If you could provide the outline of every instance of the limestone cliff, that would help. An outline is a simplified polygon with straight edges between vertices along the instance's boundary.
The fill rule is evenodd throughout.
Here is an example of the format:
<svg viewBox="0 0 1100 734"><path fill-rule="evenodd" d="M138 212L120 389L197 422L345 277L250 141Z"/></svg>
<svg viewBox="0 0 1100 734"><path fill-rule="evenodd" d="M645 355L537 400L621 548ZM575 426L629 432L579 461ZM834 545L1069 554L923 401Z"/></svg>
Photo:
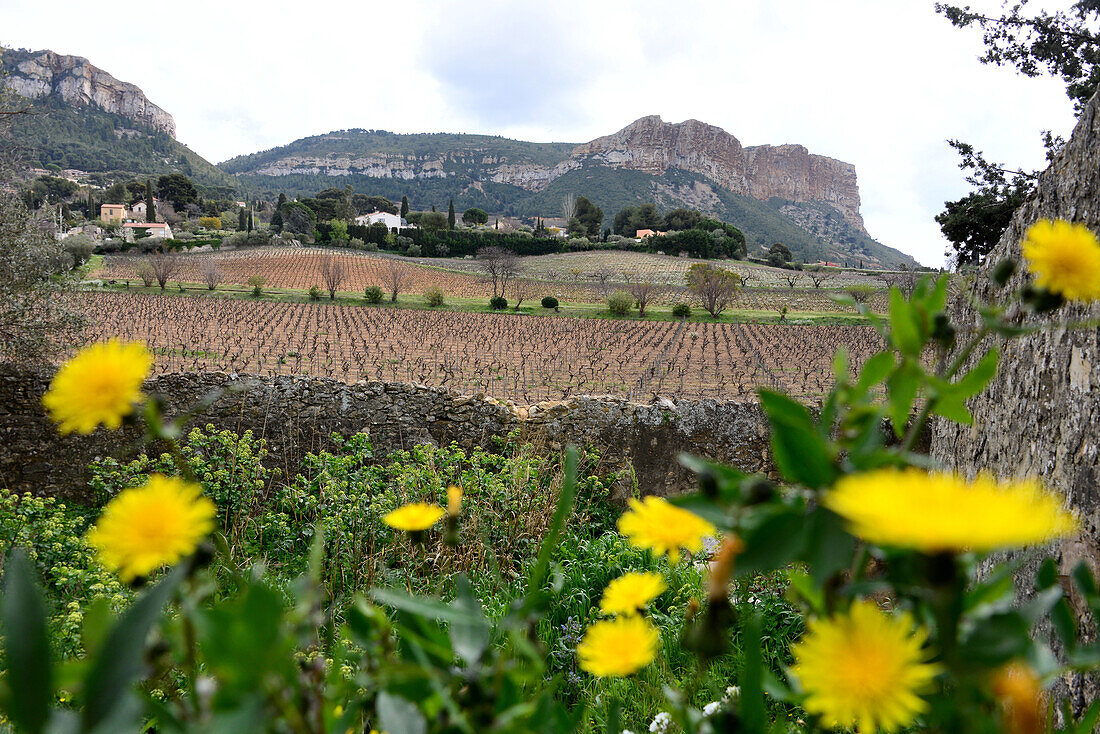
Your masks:
<svg viewBox="0 0 1100 734"><path fill-rule="evenodd" d="M780 198L804 203L821 202L831 205L859 232L865 235L855 166L812 153L800 145L743 147L737 138L718 127L695 120L668 124L656 115L641 118L615 133L579 145L526 143L490 136L436 134L401 136L375 131L340 131L305 139L277 149L235 159L221 165L230 172L266 176L312 175L329 176L354 176L411 181L457 179L513 185L530 192L543 192L565 174L595 166L636 171L660 177L674 169L696 174L733 193L761 200Z"/></svg>
<svg viewBox="0 0 1100 734"><path fill-rule="evenodd" d="M65 103L74 107L92 106L148 126L175 137L176 128L173 117L163 109L149 101L138 86L119 80L80 57L57 54L53 51L21 52L3 49L3 58L8 75L4 83L19 95L33 99L54 95Z"/></svg>
<svg viewBox="0 0 1100 734"><path fill-rule="evenodd" d="M658 116L648 116L638 120L614 134L599 138L576 148L572 158L589 158L608 166L628 168L661 176L670 168L678 168L702 175L731 191L758 199L781 198L804 202L819 201L831 204L861 231L865 231L859 210L860 200L854 165L811 153L802 145L743 147L737 138L718 127L695 120L688 120L679 124L666 123Z"/></svg>

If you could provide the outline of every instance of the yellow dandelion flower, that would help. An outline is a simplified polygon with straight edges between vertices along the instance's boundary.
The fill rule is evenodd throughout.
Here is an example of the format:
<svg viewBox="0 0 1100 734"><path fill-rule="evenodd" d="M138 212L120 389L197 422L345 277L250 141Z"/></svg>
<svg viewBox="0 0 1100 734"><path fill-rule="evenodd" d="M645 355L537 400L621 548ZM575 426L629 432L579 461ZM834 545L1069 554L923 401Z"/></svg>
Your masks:
<svg viewBox="0 0 1100 734"><path fill-rule="evenodd" d="M96 524L88 533L88 542L96 548L103 565L117 572L126 581L148 574L164 565L174 563L194 552L199 543L213 530L216 508L213 502L202 495L201 487L178 478L154 474L143 487L125 490L109 502Z"/></svg>
<svg viewBox="0 0 1100 734"><path fill-rule="evenodd" d="M1073 515L1062 509L1061 501L1033 479L1001 483L985 475L971 481L950 473L929 473L911 468L906 470L884 469L843 477L823 501L827 507L847 519L854 534L872 543L909 548L929 552L974 550L981 551L1030 545L1074 534L1078 524Z"/></svg>
<svg viewBox="0 0 1100 734"><path fill-rule="evenodd" d="M631 572L611 581L605 589L600 604L601 611L606 614L633 614L646 606L664 592L667 587L664 580L660 574L651 572Z"/></svg>
<svg viewBox="0 0 1100 734"><path fill-rule="evenodd" d="M133 411L133 405L141 399L141 387L152 365L152 357L141 342L122 343L115 338L106 342L94 344L84 348L57 371L47 392L43 397L43 403L62 434L77 432L89 435L101 424L110 429L117 429L121 424L122 419Z"/></svg>
<svg viewBox="0 0 1100 734"><path fill-rule="evenodd" d="M1059 294L1068 300L1087 302L1100 299L1100 242L1092 231L1083 225L1060 221L1042 220L1029 227L1022 245L1022 252L1038 286Z"/></svg>
<svg viewBox="0 0 1100 734"><path fill-rule="evenodd" d="M436 523L444 515L444 510L439 507L424 503L413 503L398 508L390 512L383 517L384 522L395 529L410 532L416 532L426 530Z"/></svg>
<svg viewBox="0 0 1100 734"><path fill-rule="evenodd" d="M652 662L655 657L660 638L658 630L650 621L637 614L597 622L589 627L577 650L579 664L582 669L598 677L620 677L630 675Z"/></svg>
<svg viewBox="0 0 1100 734"><path fill-rule="evenodd" d="M890 616L882 612L871 602L863 601L855 603L848 613L828 619L810 620L805 636L792 649L795 660L793 672L807 695L804 706L807 711L820 715L827 726L841 728L856 727L861 734L878 731L895 731L913 722L916 716L927 709L927 703L919 696L929 690L940 667L926 662L927 657L922 648L928 633L915 627L909 614Z"/></svg>
<svg viewBox="0 0 1100 734"><path fill-rule="evenodd" d="M673 505L663 498L650 496L641 501L630 499L630 509L618 519L618 529L636 547L647 548L659 555L668 554L670 562L674 564L678 562L681 548L693 553L701 551L704 537L713 536L717 531L713 525L699 516Z"/></svg>
<svg viewBox="0 0 1100 734"><path fill-rule="evenodd" d="M457 486L449 486L447 489L447 512L449 516L456 517L461 513L463 494L463 490Z"/></svg>

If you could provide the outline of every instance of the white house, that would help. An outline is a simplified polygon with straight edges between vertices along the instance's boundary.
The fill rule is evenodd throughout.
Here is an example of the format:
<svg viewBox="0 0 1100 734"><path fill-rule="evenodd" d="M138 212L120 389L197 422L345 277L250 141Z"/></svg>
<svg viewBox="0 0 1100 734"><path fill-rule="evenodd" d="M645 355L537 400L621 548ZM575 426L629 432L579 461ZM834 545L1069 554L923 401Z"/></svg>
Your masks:
<svg viewBox="0 0 1100 734"><path fill-rule="evenodd" d="M386 225L388 229L400 231L407 226L404 220L398 215L385 212L376 211L367 214L361 215L355 218L355 223L364 226L369 226L375 223L380 222Z"/></svg>
<svg viewBox="0 0 1100 734"><path fill-rule="evenodd" d="M124 223L123 228L126 241L133 241L136 235L141 231L148 232L149 237L159 239L170 239L174 236L169 225L165 223Z"/></svg>
<svg viewBox="0 0 1100 734"><path fill-rule="evenodd" d="M145 201L138 201L129 209L131 219L139 219L143 221L146 217L147 211L147 205ZM160 206L160 202L154 197L154 205L159 213Z"/></svg>

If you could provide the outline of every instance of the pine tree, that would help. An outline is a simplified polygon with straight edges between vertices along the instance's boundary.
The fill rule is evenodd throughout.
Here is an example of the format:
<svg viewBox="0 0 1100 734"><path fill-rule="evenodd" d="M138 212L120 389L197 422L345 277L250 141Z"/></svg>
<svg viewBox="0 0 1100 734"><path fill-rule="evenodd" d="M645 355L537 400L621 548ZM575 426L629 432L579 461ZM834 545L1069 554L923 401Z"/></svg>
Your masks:
<svg viewBox="0 0 1100 734"><path fill-rule="evenodd" d="M152 223L156 221L156 212L153 194L153 189L151 179L147 179L145 192L146 208L146 222Z"/></svg>
<svg viewBox="0 0 1100 734"><path fill-rule="evenodd" d="M400 209L400 216L403 220L406 218L409 212L409 204L407 196L403 196Z"/></svg>
<svg viewBox="0 0 1100 734"><path fill-rule="evenodd" d="M452 230L454 229L456 221L453 199L451 199L449 203L448 218L448 228Z"/></svg>

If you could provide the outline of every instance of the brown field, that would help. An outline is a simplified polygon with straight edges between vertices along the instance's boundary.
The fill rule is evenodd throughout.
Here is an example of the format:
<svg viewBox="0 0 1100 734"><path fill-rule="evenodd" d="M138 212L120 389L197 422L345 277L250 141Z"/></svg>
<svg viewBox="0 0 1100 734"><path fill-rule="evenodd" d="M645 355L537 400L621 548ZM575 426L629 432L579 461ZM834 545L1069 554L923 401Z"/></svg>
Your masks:
<svg viewBox="0 0 1100 734"><path fill-rule="evenodd" d="M420 294L431 288L438 288L448 296L488 300L492 288L475 260L416 259L344 250L262 248L225 251L179 254L180 269L171 281L195 284L202 282L202 266L211 258L218 262L226 285L245 289L251 276L262 276L270 288L306 290L314 285L324 287L318 268L323 258L334 257L342 263L346 274L340 292L361 294L366 286L379 285L385 292L390 267L395 262L408 278L401 294ZM698 260L623 251L601 251L520 258L524 277L510 285L506 296L514 303L520 288L529 302L551 294L563 301L599 303L629 280L646 280L663 285L665 290L655 302L667 304L687 298L683 284L684 272ZM851 310L828 297L838 291L837 286L859 282L876 284L870 277L848 274L838 275L823 289L813 289L805 275L793 290L781 277L786 271L730 261L720 264L754 276L739 294L734 308L768 311L786 307L793 311L842 312ZM142 259L136 255L108 255L92 278L137 281L136 266ZM880 293L869 302L875 311L885 308L886 298ZM605 270L606 283L598 282L594 273Z"/></svg>
<svg viewBox="0 0 1100 734"><path fill-rule="evenodd" d="M145 340L156 355L157 372L220 370L263 375L300 374L331 377L352 383L361 379L424 383L526 403L580 394L609 394L644 401L658 394L676 397L733 399L746 398L760 384L809 398L822 394L830 383L832 355L838 347L846 347L857 366L883 343L871 327L633 321L413 310L317 303L294 303L87 292L76 296L89 321L88 341L115 337Z"/></svg>

